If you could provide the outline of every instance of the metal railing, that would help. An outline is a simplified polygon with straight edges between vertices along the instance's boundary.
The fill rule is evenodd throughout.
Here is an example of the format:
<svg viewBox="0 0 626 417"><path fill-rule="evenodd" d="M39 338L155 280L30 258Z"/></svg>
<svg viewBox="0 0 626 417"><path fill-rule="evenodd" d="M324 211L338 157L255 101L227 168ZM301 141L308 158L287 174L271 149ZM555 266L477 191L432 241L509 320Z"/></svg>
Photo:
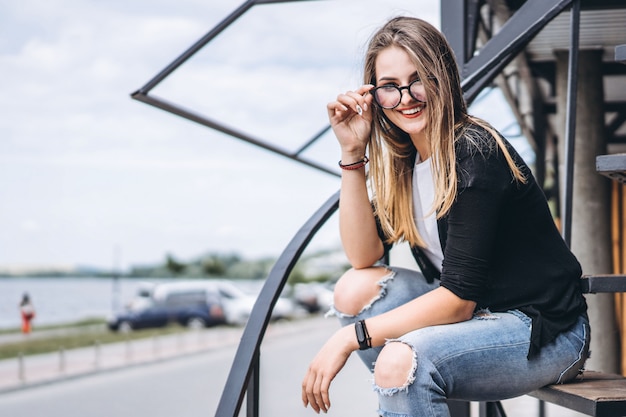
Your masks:
<svg viewBox="0 0 626 417"><path fill-rule="evenodd" d="M260 346L269 322L272 310L280 295L291 271L307 246L315 234L338 209L339 201L339 192L327 200L294 236L281 255L270 272L253 308L248 322L245 328L218 406L215 417L238 416L247 389L247 417L258 417Z"/></svg>
<svg viewBox="0 0 626 417"><path fill-rule="evenodd" d="M268 324L272 309L278 298L294 265L316 232L338 208L339 200L338 191L316 212L298 232L281 255L270 273L255 305L241 341L216 412L215 417L235 417L239 415L244 396L247 394L247 417L259 417L259 378L260 346ZM483 88L487 86L545 25L557 15L572 4L572 0L530 0L509 21L510 29L499 33L484 46L479 56L461 66L469 71L464 78L462 86L466 100L470 103ZM497 402L482 405L480 415L497 415L503 413L501 405ZM573 158L573 147L569 147L567 153L569 158ZM566 176L566 183L572 182L572 176L569 171ZM573 141L573 131L569 130L568 141ZM568 98L570 103L575 102L575 93ZM577 36L578 27L573 24L572 31ZM579 14L579 4L574 9L573 15ZM570 72L570 78L576 78L575 72ZM573 108L568 105L568 116ZM567 231L570 227L569 223L564 226ZM581 0L573 0L576 5Z"/></svg>
<svg viewBox="0 0 626 417"><path fill-rule="evenodd" d="M482 0L441 0L444 31L460 59L459 66L463 80L462 86L465 98L469 104L527 45L539 31L564 10L574 5L572 16L572 48L577 51L578 19L580 0L527 0L507 22L505 26L482 46L478 54L470 55L471 50L466 48L468 32L474 31L465 27L477 24L467 21L468 16L475 16ZM280 256L270 273L261 291L245 329L215 415L219 417L238 417L245 395L247 398L247 417L257 417L259 409L259 375L260 347L270 318L271 312L285 285L290 272L315 234L337 210L339 202L339 191L327 200L297 233ZM244 3L141 88L132 94L132 98L283 156L336 176L337 172L302 157L301 153L328 131L329 125L323 128L294 153L287 152L267 142L236 130L221 123L150 94L151 90L242 15L256 4L274 3L306 0L249 0ZM571 222L568 209L571 205L571 189L572 173L569 167L565 180L566 185L564 223L565 236L567 241ZM568 129L565 140L573 144L575 91L572 87L568 101ZM577 58L575 54L570 61L570 85L575 85L576 79L575 69ZM567 160L572 161L573 145L567 148ZM465 13L465 6L471 8L471 13Z"/></svg>

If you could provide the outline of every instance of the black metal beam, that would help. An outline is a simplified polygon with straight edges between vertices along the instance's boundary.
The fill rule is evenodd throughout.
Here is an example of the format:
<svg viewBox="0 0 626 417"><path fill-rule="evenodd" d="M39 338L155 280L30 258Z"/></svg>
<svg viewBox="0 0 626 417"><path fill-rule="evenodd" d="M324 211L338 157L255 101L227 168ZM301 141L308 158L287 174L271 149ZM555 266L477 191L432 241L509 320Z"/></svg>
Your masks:
<svg viewBox="0 0 626 417"><path fill-rule="evenodd" d="M533 76L544 79L552 86L554 92L556 76L556 63L553 59L552 61L529 61L529 66L531 69ZM606 61L601 63L602 67L601 71L603 76L626 76L626 65L616 62Z"/></svg>
<svg viewBox="0 0 626 417"><path fill-rule="evenodd" d="M246 417L259 417L260 393L260 350L257 350L252 359L252 364L248 380L246 392Z"/></svg>
<svg viewBox="0 0 626 417"><path fill-rule="evenodd" d="M313 1L311 0L247 0L238 7L200 39L196 42L165 68L137 91L141 93L146 94L184 63L207 44L227 28L255 5L274 3L280 3L304 1Z"/></svg>
<svg viewBox="0 0 626 417"><path fill-rule="evenodd" d="M581 0L581 10L587 10L608 9L624 9L624 0Z"/></svg>
<svg viewBox="0 0 626 417"><path fill-rule="evenodd" d="M626 292L626 275L586 275L581 278L581 285L584 293L617 293Z"/></svg>
<svg viewBox="0 0 626 417"><path fill-rule="evenodd" d="M498 33L494 36L479 50L477 54L463 66L461 73L463 80L462 86L465 92L474 87L479 90L492 80L485 75L497 73L501 70L536 36L538 32L563 10L571 4L572 0L528 0L505 24Z"/></svg>
<svg viewBox="0 0 626 417"><path fill-rule="evenodd" d="M609 102L602 103L605 113L611 113L615 112L620 113L626 111L626 101L613 101ZM556 113L556 103L551 100L545 102L544 107L546 113L551 114Z"/></svg>
<svg viewBox="0 0 626 417"><path fill-rule="evenodd" d="M581 4L581 10L602 9L606 9L623 8L624 4L623 0L583 0ZM511 10L515 10L519 9L526 0L506 0L507 4Z"/></svg>
<svg viewBox="0 0 626 417"><path fill-rule="evenodd" d="M505 411L500 401L494 402L479 402L479 417L506 417Z"/></svg>
<svg viewBox="0 0 626 417"><path fill-rule="evenodd" d="M229 15L214 27L199 40L190 47L171 63L136 92L131 95L134 98L137 93L146 94L184 63L213 39L256 4L256 0L248 0L236 9Z"/></svg>
<svg viewBox="0 0 626 417"><path fill-rule="evenodd" d="M267 4L284 3L290 3L302 1L318 1L316 0L256 0L255 3L257 5Z"/></svg>
<svg viewBox="0 0 626 417"><path fill-rule="evenodd" d="M461 70L467 61L468 57L465 44L466 26L466 17L467 0L440 0L441 16L441 29L454 52L459 70Z"/></svg>
<svg viewBox="0 0 626 417"><path fill-rule="evenodd" d="M165 100L154 95L149 95L138 91L132 94L132 98L169 112L176 115L197 123L259 147L293 160L305 165L335 176L340 177L339 173L315 162L303 158L299 156L301 149L295 154L273 145L268 142L234 129L223 124L191 111L174 104L170 103ZM323 134L323 130L315 136L317 138ZM304 146L306 147L310 146L311 140Z"/></svg>
<svg viewBox="0 0 626 417"><path fill-rule="evenodd" d="M303 152L309 147L319 140L322 136L328 132L331 128L330 124L323 128L306 143L302 146L295 152L294 153L295 156L298 156ZM340 174L335 174L338 175Z"/></svg>
<svg viewBox="0 0 626 417"><path fill-rule="evenodd" d="M571 240L573 197L573 181L575 149L575 135L576 129L578 73L580 25L580 0L574 0L572 3L572 9L570 15L570 44L568 68L567 99L566 124L565 131L565 177L564 204L561 216L562 232L565 243L570 246Z"/></svg>
<svg viewBox="0 0 626 417"><path fill-rule="evenodd" d="M614 135L617 131L626 121L626 103L624 103L624 110L618 111L614 118L610 121L606 127L607 135Z"/></svg>
<svg viewBox="0 0 626 417"><path fill-rule="evenodd" d="M491 70L484 75L481 79L470 88L464 89L464 97L468 105L471 105L481 92L492 85L496 77L502 70L499 66L495 66Z"/></svg>
<svg viewBox="0 0 626 417"><path fill-rule="evenodd" d="M479 27L480 25L480 8L483 3L484 5L484 0L467 0L466 10L465 27L466 38L465 43L465 53L466 59L473 56L476 48Z"/></svg>

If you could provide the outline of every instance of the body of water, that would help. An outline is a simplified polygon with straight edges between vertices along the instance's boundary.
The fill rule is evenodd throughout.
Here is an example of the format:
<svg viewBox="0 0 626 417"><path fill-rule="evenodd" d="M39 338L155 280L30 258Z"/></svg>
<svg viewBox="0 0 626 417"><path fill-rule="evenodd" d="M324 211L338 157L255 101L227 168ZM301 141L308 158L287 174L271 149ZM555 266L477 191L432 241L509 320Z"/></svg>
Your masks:
<svg viewBox="0 0 626 417"><path fill-rule="evenodd" d="M106 318L116 309L120 309L131 300L142 283L147 282L140 279L108 278L78 277L80 278L0 278L0 328L15 328L20 326L19 304L24 293L28 293L34 305L36 312L36 316L33 322L33 326L65 323L90 318ZM150 282L161 282L166 280L150 279Z"/></svg>

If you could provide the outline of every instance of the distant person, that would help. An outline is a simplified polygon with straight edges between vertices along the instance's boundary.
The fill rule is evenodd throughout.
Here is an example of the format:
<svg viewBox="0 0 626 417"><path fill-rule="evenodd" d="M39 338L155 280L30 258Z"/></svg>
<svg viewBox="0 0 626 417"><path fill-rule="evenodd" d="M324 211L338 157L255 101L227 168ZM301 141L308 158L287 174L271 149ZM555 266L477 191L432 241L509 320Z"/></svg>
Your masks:
<svg viewBox="0 0 626 417"><path fill-rule="evenodd" d="M22 321L22 334L29 334L31 331L31 322L35 315L35 310L33 305L28 294L26 292L21 299L20 306L20 310Z"/></svg>

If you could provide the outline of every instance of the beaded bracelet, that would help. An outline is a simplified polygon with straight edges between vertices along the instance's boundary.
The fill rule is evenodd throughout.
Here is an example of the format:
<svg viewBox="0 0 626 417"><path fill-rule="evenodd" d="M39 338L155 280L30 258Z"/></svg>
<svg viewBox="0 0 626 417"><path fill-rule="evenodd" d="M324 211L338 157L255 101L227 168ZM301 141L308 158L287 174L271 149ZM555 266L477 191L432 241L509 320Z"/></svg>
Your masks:
<svg viewBox="0 0 626 417"><path fill-rule="evenodd" d="M363 167L369 162L369 158L366 156L364 156L363 159L353 163L349 164L342 164L341 159L338 163L339 167L344 170L354 170L359 169Z"/></svg>

